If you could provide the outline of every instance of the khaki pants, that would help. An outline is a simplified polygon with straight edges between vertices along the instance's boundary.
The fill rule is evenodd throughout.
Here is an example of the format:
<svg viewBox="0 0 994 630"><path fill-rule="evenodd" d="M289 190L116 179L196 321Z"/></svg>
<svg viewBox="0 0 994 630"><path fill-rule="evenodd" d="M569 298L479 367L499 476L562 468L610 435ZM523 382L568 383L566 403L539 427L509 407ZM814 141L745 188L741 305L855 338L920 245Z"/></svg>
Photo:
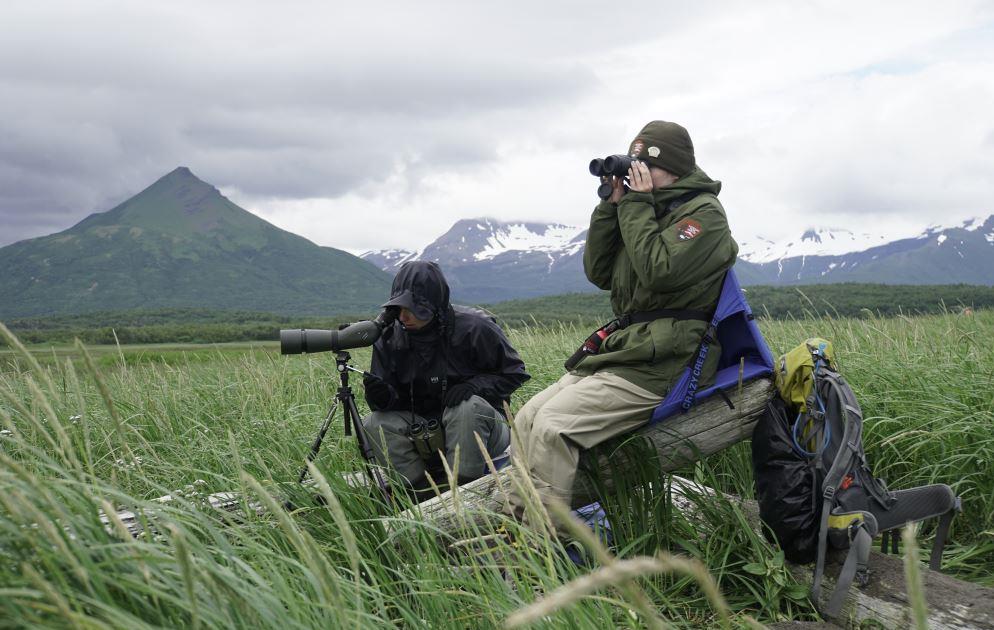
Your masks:
<svg viewBox="0 0 994 630"><path fill-rule="evenodd" d="M514 449L520 447L524 452L514 452L515 466L526 466L543 503L554 497L569 505L581 449L589 449L613 437L633 430L647 423L653 410L662 401L659 396L609 372L599 372L585 377L568 374L530 399L515 417L512 428ZM507 496L513 514L520 517L524 508L523 499L515 488Z"/></svg>

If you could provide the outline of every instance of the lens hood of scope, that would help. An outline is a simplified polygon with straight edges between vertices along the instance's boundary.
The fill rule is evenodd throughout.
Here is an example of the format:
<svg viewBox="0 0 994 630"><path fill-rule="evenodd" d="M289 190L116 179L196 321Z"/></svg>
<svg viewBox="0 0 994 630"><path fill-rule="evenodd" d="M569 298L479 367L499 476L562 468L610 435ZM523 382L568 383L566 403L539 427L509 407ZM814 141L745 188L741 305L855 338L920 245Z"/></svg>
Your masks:
<svg viewBox="0 0 994 630"><path fill-rule="evenodd" d="M301 354L303 350L304 331L300 329L284 329L280 331L280 346L281 354L285 355L290 354Z"/></svg>

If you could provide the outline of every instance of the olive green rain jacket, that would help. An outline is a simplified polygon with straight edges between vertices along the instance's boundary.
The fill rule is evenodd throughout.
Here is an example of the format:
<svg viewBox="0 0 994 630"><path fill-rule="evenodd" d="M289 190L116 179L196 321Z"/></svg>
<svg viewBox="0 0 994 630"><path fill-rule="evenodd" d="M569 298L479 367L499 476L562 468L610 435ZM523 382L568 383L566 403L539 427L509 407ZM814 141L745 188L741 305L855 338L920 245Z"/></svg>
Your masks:
<svg viewBox="0 0 994 630"><path fill-rule="evenodd" d="M725 273L735 262L738 248L730 233L724 210L717 198L722 184L711 179L699 168L670 185L645 193L630 191L616 204L604 201L595 208L591 220L584 256L584 269L589 280L601 289L610 290L613 310L616 315L667 309L693 310L713 313L719 297ZM600 370L609 371L663 397L697 351L709 322L698 320L664 318L619 329L605 339L598 354L585 357L572 372L588 376ZM707 357L702 382L712 379L721 349L715 340ZM687 201L679 202L694 192L701 193Z"/></svg>

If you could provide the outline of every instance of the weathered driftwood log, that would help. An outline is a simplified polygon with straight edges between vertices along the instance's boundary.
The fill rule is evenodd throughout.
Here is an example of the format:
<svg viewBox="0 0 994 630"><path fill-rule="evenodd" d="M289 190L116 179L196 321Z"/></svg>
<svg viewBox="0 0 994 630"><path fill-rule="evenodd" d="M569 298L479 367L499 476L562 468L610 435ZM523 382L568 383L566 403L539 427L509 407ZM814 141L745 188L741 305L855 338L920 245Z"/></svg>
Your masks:
<svg viewBox="0 0 994 630"><path fill-rule="evenodd" d="M204 496L199 502L202 506L212 508L221 512L239 512L245 504L251 510L261 515L266 511L261 504L253 501L246 503L243 494L236 492L222 492ZM154 519L155 515L147 511L143 514L128 510L118 510L116 514L116 520L120 521L132 536L137 538L144 530L144 521ZM111 517L101 511L99 515L100 520L108 530L114 530L114 525L111 521ZM166 505L175 502L173 495L167 495L153 500L153 502Z"/></svg>
<svg viewBox="0 0 994 630"><path fill-rule="evenodd" d="M874 551L869 559L870 579L865 588L851 587L844 614L836 622L844 626L860 627L863 622L877 621L885 628L901 629L913 627L902 556L887 555ZM947 575L929 570L923 563L921 571L928 612L928 627L932 630L994 630L994 589L959 580ZM843 557L837 554L827 565L823 584L821 605L825 605L835 586L834 576L838 575ZM813 565L791 565L791 571L798 580L810 584L813 574Z"/></svg>
<svg viewBox="0 0 994 630"><path fill-rule="evenodd" d="M730 398L733 409L721 397L712 397L683 414L678 414L654 425L644 427L632 435L641 437L657 453L663 472L678 469L750 437L754 426L772 393L773 383L766 378L743 384L741 391L731 391ZM441 531L454 531L469 513L499 511L501 507L498 491L501 487L508 488L512 482L513 467L509 466L493 474L458 487L458 515L452 494L448 492L420 504L417 508L419 518L434 523ZM585 451L581 456L581 468L598 470L597 476L607 488L612 487L611 478L612 466L607 453L601 449L599 457ZM595 495L587 474L579 474L573 490L573 507L583 506L593 502Z"/></svg>
<svg viewBox="0 0 994 630"><path fill-rule="evenodd" d="M747 438L771 393L769 380L747 384L733 397L734 411L721 399L709 400L693 410L637 432L657 453L663 471L671 471ZM910 628L910 612L901 558L872 552L870 582L864 589L852 588L838 627L828 623L811 625L822 628L857 626L864 621L876 620L887 628ZM921 568L929 612L929 628L994 630L994 590L931 571ZM509 467L460 487L455 494L448 492L416 507L417 515L407 514L432 523L438 530L458 537L470 522L480 522L477 517L501 510L498 486L509 487L513 468ZM695 494L714 491L674 477L672 490L676 506L683 510L693 509L693 502L682 498L682 490L692 488ZM580 474L574 487L573 508L590 503L595 496L586 476ZM822 589L823 606L834 589L834 579L841 567L841 557L831 556L828 563ZM582 464L596 469L609 488L611 465L604 453L594 462L589 453L580 458ZM739 502L757 530L761 528L756 501L728 497ZM795 565L790 570L801 581L810 585L813 577L813 565Z"/></svg>
<svg viewBox="0 0 994 630"><path fill-rule="evenodd" d="M868 566L870 570L869 583L863 588L852 587L843 613L834 621L842 627L860 627L863 622L875 621L885 628L903 629L913 627L902 556L871 551ZM994 589L963 581L928 569L925 563L920 568L928 611L928 627L932 630L994 630ZM833 591L845 556L845 552L837 551L828 555L819 604L825 606ZM760 527L758 504L754 501L728 497L739 503L758 532ZM814 563L806 565L789 564L789 569L796 579L810 585L813 579Z"/></svg>
<svg viewBox="0 0 994 630"><path fill-rule="evenodd" d="M799 628L861 627L862 622L879 622L883 628L903 629L913 627L904 571L903 556L872 551L869 559L870 579L864 588L851 587L843 613L834 621L839 626L825 625L795 626ZM928 569L925 563L920 568L928 611L928 627L932 630L994 630L994 589L963 581ZM845 556L844 551L829 553L822 585L819 606L825 606L833 591ZM739 503L755 529L759 531L761 527L758 504L754 501L726 495L730 499ZM806 565L789 564L790 571L799 581L810 585L813 579L814 563ZM795 627L788 625L776 625L777 629ZM682 479L683 485L690 483Z"/></svg>

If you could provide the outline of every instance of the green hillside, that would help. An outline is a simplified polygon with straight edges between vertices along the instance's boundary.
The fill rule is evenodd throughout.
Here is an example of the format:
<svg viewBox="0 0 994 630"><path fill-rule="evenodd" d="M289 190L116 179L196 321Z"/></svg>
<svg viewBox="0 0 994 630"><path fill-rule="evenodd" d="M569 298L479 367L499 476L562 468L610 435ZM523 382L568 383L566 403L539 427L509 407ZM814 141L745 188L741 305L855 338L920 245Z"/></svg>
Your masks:
<svg viewBox="0 0 994 630"><path fill-rule="evenodd" d="M771 286L748 286L743 289L756 316L777 319L796 319L823 315L839 317L892 316L903 314L932 314L950 311L957 312L966 307L975 309L994 308L994 287L970 285L895 285L844 283L827 285ZM596 293L580 293L501 302L486 307L509 326L571 322L589 324L606 321L612 317L609 296L606 292Z"/></svg>
<svg viewBox="0 0 994 630"><path fill-rule="evenodd" d="M379 269L343 251L317 245L301 237L277 228L234 204L183 166L168 174L137 195L107 212L93 214L66 231L0 248L0 318L139 309L186 307L264 311L274 313L319 313L364 312L378 305L389 291L390 277Z"/></svg>

